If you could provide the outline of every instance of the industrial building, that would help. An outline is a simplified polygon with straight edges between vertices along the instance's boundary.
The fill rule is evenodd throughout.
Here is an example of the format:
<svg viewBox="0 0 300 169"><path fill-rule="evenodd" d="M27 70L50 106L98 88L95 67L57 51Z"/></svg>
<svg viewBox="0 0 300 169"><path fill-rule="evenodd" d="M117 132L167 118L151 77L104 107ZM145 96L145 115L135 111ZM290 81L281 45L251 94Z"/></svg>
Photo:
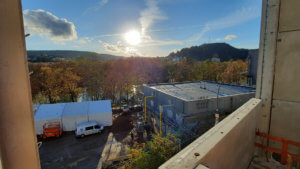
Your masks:
<svg viewBox="0 0 300 169"><path fill-rule="evenodd" d="M163 84L153 84L143 85L143 91L145 96L155 96L150 98L146 99L147 112L151 113L159 121L160 106L170 105L162 108L162 116L165 127L171 129L178 129L178 126L182 128L193 128L198 126L206 128L215 122L215 113L225 114L226 113L230 113L235 110L246 102L251 98L255 96L255 89L248 87L217 83L213 82L206 82L202 81L200 82L167 83Z"/></svg>
<svg viewBox="0 0 300 169"><path fill-rule="evenodd" d="M258 56L259 50L257 49L252 49L254 50L249 50L248 55L248 71L246 73L247 79L247 83L249 86L256 85L257 74L258 60Z"/></svg>
<svg viewBox="0 0 300 169"><path fill-rule="evenodd" d="M76 129L76 125L83 122L95 121L104 126L112 126L112 113L111 104L110 100L102 100L100 101L79 102L71 103L44 104L38 106L34 106L35 112L34 117L36 132L37 135L42 134L43 130L43 126L45 123L58 122L62 125L63 131L73 131Z"/></svg>

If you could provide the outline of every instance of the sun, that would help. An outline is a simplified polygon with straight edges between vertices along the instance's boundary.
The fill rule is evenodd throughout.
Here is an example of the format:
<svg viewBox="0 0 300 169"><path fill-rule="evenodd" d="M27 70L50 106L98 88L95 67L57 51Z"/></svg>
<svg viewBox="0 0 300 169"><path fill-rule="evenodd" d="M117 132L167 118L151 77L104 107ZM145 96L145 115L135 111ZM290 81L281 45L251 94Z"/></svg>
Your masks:
<svg viewBox="0 0 300 169"><path fill-rule="evenodd" d="M126 33L125 33L124 37L128 44L129 43L131 45L138 45L141 41L141 36L139 32L135 30L132 30L130 31Z"/></svg>

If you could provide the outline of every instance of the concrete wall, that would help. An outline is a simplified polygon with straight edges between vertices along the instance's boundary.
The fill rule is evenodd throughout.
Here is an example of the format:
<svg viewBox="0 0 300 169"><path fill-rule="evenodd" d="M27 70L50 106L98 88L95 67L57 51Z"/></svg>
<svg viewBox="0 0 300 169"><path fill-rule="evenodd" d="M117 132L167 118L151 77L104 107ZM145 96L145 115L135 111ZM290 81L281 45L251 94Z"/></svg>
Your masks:
<svg viewBox="0 0 300 169"><path fill-rule="evenodd" d="M300 1L296 0L291 0L287 1L283 0L269 0L269 6L265 0L264 4L265 13L268 12L268 17L263 17L263 22L262 29L261 44L267 44L267 46L261 45L262 49L259 51L265 51L264 53L260 52L260 67L259 76L262 78L259 80L257 98L263 99L263 103L262 120L259 126L262 131L268 132L272 135L300 142L300 127L299 123L300 119L300 56L300 22L298 22L300 16L300 12L298 9L300 5ZM300 148L293 147L289 147L289 151L291 152L300 154ZM270 143L272 147L281 148L281 144L271 141Z"/></svg>
<svg viewBox="0 0 300 169"><path fill-rule="evenodd" d="M210 99L191 101L185 102L185 114L192 115L190 114L195 114L205 112L215 112L218 106L219 111L221 112L228 111L226 112L231 112L235 110L239 107L245 103L251 98L255 97L255 93L248 93L246 94L241 94L229 96L221 96L217 99L217 98L208 98ZM217 100L218 100L219 103L217 105Z"/></svg>
<svg viewBox="0 0 300 169"><path fill-rule="evenodd" d="M219 111L218 112L222 114L226 113L230 113L232 112L241 106L245 103L250 99L255 97L255 93L249 93L245 94L242 94L230 96L223 96L218 98L213 98L202 100L193 101L185 102L185 115L183 119L183 124L189 127L191 127L196 124L199 123L199 127L210 128L214 122L215 120L214 113L216 113L217 107ZM210 121L209 123L205 122L203 123L200 121ZM204 125L202 126L201 127L201 122ZM218 103L219 106L217 106L217 101Z"/></svg>
<svg viewBox="0 0 300 169"><path fill-rule="evenodd" d="M245 169L248 167L250 161L253 156L254 148L255 132L257 116L261 108L261 100L253 98L211 129L197 139L158 168L161 169L183 169L181 168L190 169L197 168L200 164L211 169L221 169L219 168L234 169L238 168Z"/></svg>
<svg viewBox="0 0 300 169"><path fill-rule="evenodd" d="M2 164L4 169L39 169L40 165L33 118L33 112L29 79L27 61L22 12L21 0L1 0L0 5L0 18L1 22L0 27L0 147Z"/></svg>
<svg viewBox="0 0 300 169"><path fill-rule="evenodd" d="M275 59L275 69L274 86L272 107L271 114L271 119L270 134L282 137L300 142L300 124L299 126L300 118L300 61L300 22L299 22L300 13L299 9L300 5L300 0L291 0L287 1L281 0L280 12L279 19L279 27L277 41L277 47ZM290 147L289 150L295 153L300 154L300 147ZM280 144L273 144L279 148Z"/></svg>
<svg viewBox="0 0 300 169"><path fill-rule="evenodd" d="M249 75L248 81L248 85L256 85L257 74L258 58L258 51L260 50L256 49L252 49L254 50L249 50L248 55L249 60L248 65L248 77Z"/></svg>
<svg viewBox="0 0 300 169"><path fill-rule="evenodd" d="M176 106L169 107L165 107L163 112L165 113L171 114L173 114L173 117L169 117L175 121L179 114L183 114L184 112L184 101L175 97L173 97L169 95L159 91L153 89L147 86L143 86L144 97L145 96L154 96L156 97L147 99L147 109L148 109L152 112L159 114L159 106L162 105L168 105L173 104Z"/></svg>

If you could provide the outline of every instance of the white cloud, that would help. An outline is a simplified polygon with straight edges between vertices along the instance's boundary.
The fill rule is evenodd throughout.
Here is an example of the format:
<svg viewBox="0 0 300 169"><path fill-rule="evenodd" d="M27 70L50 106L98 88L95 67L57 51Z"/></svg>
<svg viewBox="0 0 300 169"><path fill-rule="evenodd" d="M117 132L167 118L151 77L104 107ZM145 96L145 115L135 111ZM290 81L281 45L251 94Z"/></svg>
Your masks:
<svg viewBox="0 0 300 169"><path fill-rule="evenodd" d="M102 6L106 4L108 1L109 0L101 0L99 4Z"/></svg>
<svg viewBox="0 0 300 169"><path fill-rule="evenodd" d="M144 47L147 46L157 46L172 45L181 45L185 43L183 41L173 40L154 40L150 37L152 36L145 36L147 35L143 36L143 39L141 44L139 45Z"/></svg>
<svg viewBox="0 0 300 169"><path fill-rule="evenodd" d="M105 51L116 54L121 54L127 56L144 56L144 54L142 54L137 50L140 49L145 49L145 47L157 46L170 45L181 45L185 43L181 41L171 40L154 40L148 33L147 35L148 30L156 21L161 20L167 19L167 17L163 15L158 6L158 0L145 0L146 4L146 8L145 9L141 11L139 20L141 27L141 43L136 46L131 46L125 45L127 44L122 41L118 41L117 44L105 43L100 40L99 43L102 43L102 45ZM119 33L117 34L110 34L100 35L96 37L120 37L124 35Z"/></svg>
<svg viewBox="0 0 300 169"><path fill-rule="evenodd" d="M81 47L77 45L74 45L71 47L76 48L81 48Z"/></svg>
<svg viewBox="0 0 300 169"><path fill-rule="evenodd" d="M228 35L223 39L225 40L229 40L229 41L235 38L237 38L237 36L235 35Z"/></svg>
<svg viewBox="0 0 300 169"><path fill-rule="evenodd" d="M221 41L222 39L221 38L217 38L216 41Z"/></svg>
<svg viewBox="0 0 300 169"><path fill-rule="evenodd" d="M84 15L92 11L94 12L98 10L102 7L107 4L109 0L102 0L98 1L95 5L91 7L86 9L83 13L83 15Z"/></svg>
<svg viewBox="0 0 300 169"><path fill-rule="evenodd" d="M112 53L117 54L128 56L141 56L141 55L136 48L130 47L126 47L128 46L123 45L123 43L119 41L116 45L114 44L106 43L102 43L103 46L105 51Z"/></svg>
<svg viewBox="0 0 300 169"><path fill-rule="evenodd" d="M141 25L142 31L142 35L146 33L147 29L156 21L159 20L163 20L168 18L164 16L160 10L158 6L158 1L156 0L146 0L146 6L148 7L139 14L141 15L139 19Z"/></svg>
<svg viewBox="0 0 300 169"><path fill-rule="evenodd" d="M201 32L193 36L187 40L188 43L195 42L199 41L203 36L203 35L209 31L227 28L230 27L232 27L245 22L252 19L260 16L260 12L258 8L254 6L253 7L243 8L230 14L229 15L206 24L205 25Z"/></svg>
<svg viewBox="0 0 300 169"><path fill-rule="evenodd" d="M142 43L139 45L144 47L147 46L153 46L172 45L180 45L184 43L182 41L170 40L154 40L148 33L147 35L148 30L155 22L159 20L164 20L168 18L161 12L161 11L158 6L158 0L146 0L146 4L147 8L142 11L141 11L139 20L141 25L141 29Z"/></svg>
<svg viewBox="0 0 300 169"><path fill-rule="evenodd" d="M92 39L88 37L84 37L77 40L77 42L81 44L86 44L91 42L92 40Z"/></svg>
<svg viewBox="0 0 300 169"><path fill-rule="evenodd" d="M23 14L24 20L24 25L26 33L29 33L33 35L38 35L45 36L52 40L70 40L77 39L77 33L74 24L66 19L62 18L59 18L51 13L40 9L36 10L24 10Z"/></svg>

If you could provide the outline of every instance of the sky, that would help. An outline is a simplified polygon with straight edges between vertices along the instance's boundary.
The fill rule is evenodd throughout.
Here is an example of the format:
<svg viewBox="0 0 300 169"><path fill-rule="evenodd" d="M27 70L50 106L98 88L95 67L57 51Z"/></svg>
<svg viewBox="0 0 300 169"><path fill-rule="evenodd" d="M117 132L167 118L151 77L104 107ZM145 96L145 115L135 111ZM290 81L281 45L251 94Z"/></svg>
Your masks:
<svg viewBox="0 0 300 169"><path fill-rule="evenodd" d="M261 15L261 0L38 0L22 0L25 33L31 33L26 39L27 50L71 50L90 51L94 52L125 56L148 56L152 57L161 56L166 56L171 52L177 51L183 48L187 47L200 45L204 43L224 42L238 48L247 48L251 49L258 48L259 44L260 25Z"/></svg>

